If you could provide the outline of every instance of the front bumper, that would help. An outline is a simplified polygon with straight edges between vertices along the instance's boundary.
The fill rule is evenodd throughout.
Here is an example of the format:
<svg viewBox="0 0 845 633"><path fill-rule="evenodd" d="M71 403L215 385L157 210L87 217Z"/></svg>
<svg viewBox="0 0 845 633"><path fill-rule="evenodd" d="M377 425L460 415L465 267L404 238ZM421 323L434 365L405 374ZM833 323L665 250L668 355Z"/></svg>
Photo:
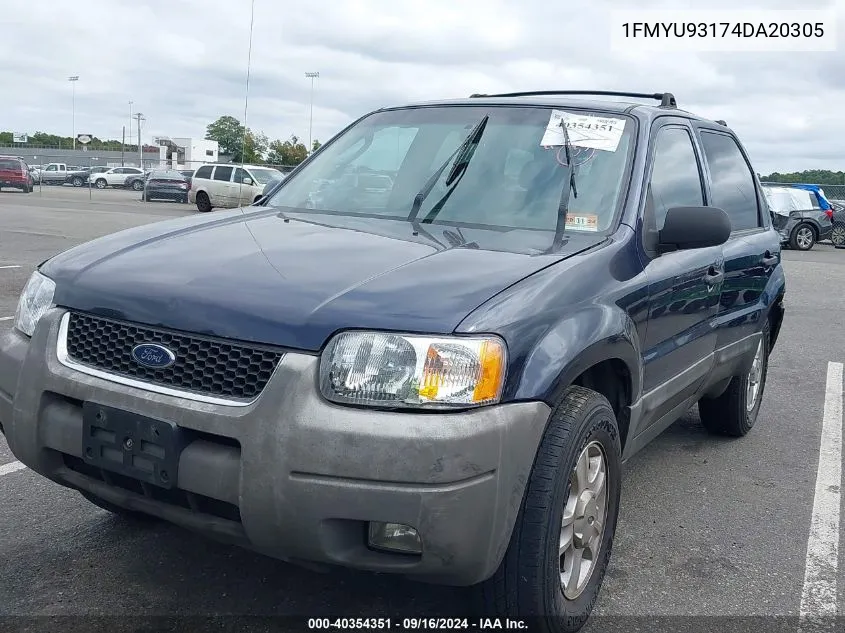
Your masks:
<svg viewBox="0 0 845 633"><path fill-rule="evenodd" d="M59 362L55 349L63 309L53 309L41 320L31 341L13 329L0 338L0 419L13 454L31 469L63 485L91 492L115 504L150 514L283 560L335 564L376 571L399 573L438 583L470 585L488 578L498 566L507 547L533 461L550 412L548 406L539 402L514 403L455 413L399 413L343 407L326 402L317 391L318 356L287 352L260 397L252 405L236 407L198 402L120 384L68 368ZM192 438L179 456L177 489L166 491L91 468L82 459L82 403L86 400L179 424ZM399 522L417 528L423 544L420 557L369 550L365 538L369 521Z"/></svg>

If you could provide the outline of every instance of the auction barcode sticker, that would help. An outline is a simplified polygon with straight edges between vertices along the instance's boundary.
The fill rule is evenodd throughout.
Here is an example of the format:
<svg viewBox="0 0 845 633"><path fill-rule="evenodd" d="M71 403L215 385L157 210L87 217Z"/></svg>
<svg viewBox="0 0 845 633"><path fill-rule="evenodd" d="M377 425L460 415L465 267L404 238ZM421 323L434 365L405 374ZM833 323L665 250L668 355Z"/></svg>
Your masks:
<svg viewBox="0 0 845 633"><path fill-rule="evenodd" d="M546 129L540 143L543 148L564 146L567 140L561 124L565 124L571 146L614 152L616 151L624 131L626 120L621 118L576 114L555 109L551 113Z"/></svg>

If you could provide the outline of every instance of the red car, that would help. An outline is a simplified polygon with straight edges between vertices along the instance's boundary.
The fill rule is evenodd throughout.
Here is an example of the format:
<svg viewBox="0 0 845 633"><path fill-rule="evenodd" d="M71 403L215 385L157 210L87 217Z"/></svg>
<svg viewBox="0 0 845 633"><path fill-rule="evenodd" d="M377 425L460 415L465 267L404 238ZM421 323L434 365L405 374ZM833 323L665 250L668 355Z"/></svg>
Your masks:
<svg viewBox="0 0 845 633"><path fill-rule="evenodd" d="M29 193L33 191L33 179L27 164L22 158L11 156L0 156L0 189L5 187L21 189L25 193Z"/></svg>

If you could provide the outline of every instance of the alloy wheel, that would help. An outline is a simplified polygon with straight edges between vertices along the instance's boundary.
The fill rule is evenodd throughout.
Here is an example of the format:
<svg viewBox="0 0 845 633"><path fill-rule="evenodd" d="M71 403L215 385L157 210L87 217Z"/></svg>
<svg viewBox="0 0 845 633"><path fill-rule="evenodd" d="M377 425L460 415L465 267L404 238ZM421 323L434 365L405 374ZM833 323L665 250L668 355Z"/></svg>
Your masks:
<svg viewBox="0 0 845 633"><path fill-rule="evenodd" d="M562 591L567 599L574 600L582 593L589 581L593 571L598 566L598 559L603 539L607 508L608 469L604 450L599 442L594 441L587 445L580 454L570 477L569 495L563 512L559 541L559 571Z"/></svg>
<svg viewBox="0 0 845 633"><path fill-rule="evenodd" d="M746 392L746 408L748 412L752 412L756 404L759 396L763 373L763 341L761 339L758 345L752 365L748 374Z"/></svg>

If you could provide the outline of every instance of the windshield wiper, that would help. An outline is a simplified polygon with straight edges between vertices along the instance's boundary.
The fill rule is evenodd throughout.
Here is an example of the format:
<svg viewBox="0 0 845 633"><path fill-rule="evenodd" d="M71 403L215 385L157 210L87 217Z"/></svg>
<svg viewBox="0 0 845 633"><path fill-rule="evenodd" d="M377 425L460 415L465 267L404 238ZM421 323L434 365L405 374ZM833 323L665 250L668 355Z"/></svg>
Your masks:
<svg viewBox="0 0 845 633"><path fill-rule="evenodd" d="M566 156L566 162L570 171L568 184L563 188L559 202L554 242L550 250L555 250L561 246L565 229L565 223L568 212L570 193L577 199L576 170L572 160L572 148L571 143L564 119L561 119L561 126L564 138L564 148Z"/></svg>
<svg viewBox="0 0 845 633"><path fill-rule="evenodd" d="M489 115L485 115L474 127L470 133L458 147L431 176L415 197L408 218L409 222L415 220L424 201L431 192L446 168L455 161L452 169L447 177L446 182L447 187L453 184L465 171L471 157L469 148L478 144L489 119ZM443 197L447 199L454 187ZM437 204L442 204L446 200L442 200Z"/></svg>

